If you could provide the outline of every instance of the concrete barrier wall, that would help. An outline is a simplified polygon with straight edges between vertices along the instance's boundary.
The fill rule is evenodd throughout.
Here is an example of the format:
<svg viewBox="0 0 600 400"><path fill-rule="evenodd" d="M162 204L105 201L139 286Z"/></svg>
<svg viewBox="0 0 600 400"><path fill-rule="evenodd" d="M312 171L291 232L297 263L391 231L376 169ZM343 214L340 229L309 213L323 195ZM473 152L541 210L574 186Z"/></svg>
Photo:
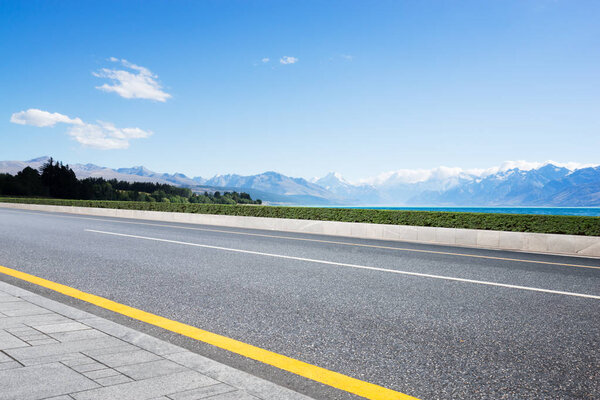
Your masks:
<svg viewBox="0 0 600 400"><path fill-rule="evenodd" d="M0 207L88 215L151 220L156 221L211 225L231 227L330 235L359 238L412 242L482 248L558 254L577 256L600 257L600 237L496 231L394 225L304 220L235 216L131 210L7 203L0 203Z"/></svg>

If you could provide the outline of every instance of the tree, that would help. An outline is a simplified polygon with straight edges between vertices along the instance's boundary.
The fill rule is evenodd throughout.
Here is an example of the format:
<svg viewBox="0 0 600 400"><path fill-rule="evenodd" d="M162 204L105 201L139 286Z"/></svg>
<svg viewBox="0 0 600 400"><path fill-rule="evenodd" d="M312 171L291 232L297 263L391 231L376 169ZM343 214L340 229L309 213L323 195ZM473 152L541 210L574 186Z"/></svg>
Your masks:
<svg viewBox="0 0 600 400"><path fill-rule="evenodd" d="M45 194L45 192L40 175L37 170L29 167L26 167L16 175L15 180L17 194L25 196L40 196Z"/></svg>
<svg viewBox="0 0 600 400"><path fill-rule="evenodd" d="M33 196L47 196L58 198L93 200L111 200L128 201L165 202L185 204L190 203L215 204L261 204L261 200L254 200L246 193L215 191L212 195L205 191L203 195L194 193L188 188L183 188L165 184L146 182L133 182L119 181L115 179L107 180L103 178L89 178L78 180L74 172L69 166L50 158L41 168L39 172L29 167L25 168L15 176L8 174L0 174L0 195Z"/></svg>
<svg viewBox="0 0 600 400"><path fill-rule="evenodd" d="M69 166L57 162L55 165L51 157L48 162L42 166L41 171L42 169L41 179L44 186L48 187L50 196L60 198L79 198L80 184L73 170L69 168Z"/></svg>

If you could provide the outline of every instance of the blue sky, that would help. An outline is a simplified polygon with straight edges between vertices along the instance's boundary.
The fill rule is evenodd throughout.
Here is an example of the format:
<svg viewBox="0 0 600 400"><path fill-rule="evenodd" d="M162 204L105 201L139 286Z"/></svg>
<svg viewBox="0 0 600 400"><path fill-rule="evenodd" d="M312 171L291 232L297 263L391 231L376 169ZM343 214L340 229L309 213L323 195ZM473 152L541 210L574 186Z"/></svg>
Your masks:
<svg viewBox="0 0 600 400"><path fill-rule="evenodd" d="M47 154L69 163L88 162L111 167L142 165L157 171L208 177L218 173L254 174L268 170L309 178L337 170L349 179L366 178L388 170L445 167L482 168L514 160L598 163L600 137L600 1L501 0L484 1L217 1L56 1L4 1L0 3L0 47L4 55L0 68L0 160L23 160Z"/></svg>

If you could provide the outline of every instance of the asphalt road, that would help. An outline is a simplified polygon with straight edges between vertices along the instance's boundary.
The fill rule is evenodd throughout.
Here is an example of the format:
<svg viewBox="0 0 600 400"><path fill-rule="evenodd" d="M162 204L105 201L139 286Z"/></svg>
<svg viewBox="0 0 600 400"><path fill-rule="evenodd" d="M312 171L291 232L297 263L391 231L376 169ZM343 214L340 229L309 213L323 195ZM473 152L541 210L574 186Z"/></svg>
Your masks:
<svg viewBox="0 0 600 400"><path fill-rule="evenodd" d="M600 399L600 299L582 297L578 294L600 296L600 260L594 259L483 250L288 233L81 216L4 209L0 208L0 264L60 283L366 381L423 399L527 399L531 398ZM197 351L318 398L353 398L345 393L219 352L207 346L187 343ZM142 327L154 334L175 342L184 339ZM530 288L568 292L574 294L539 292ZM504 287L494 284L516 285L522 288ZM479 281L475 282L445 279L456 278ZM573 264L580 266L555 265L550 263Z"/></svg>

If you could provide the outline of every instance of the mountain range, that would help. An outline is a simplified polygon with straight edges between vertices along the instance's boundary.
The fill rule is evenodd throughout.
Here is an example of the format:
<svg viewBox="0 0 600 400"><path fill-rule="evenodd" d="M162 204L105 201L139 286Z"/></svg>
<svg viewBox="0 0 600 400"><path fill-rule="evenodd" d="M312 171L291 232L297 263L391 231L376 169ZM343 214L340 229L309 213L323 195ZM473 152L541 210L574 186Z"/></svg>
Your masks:
<svg viewBox="0 0 600 400"><path fill-rule="evenodd" d="M295 178L271 171L256 175L244 176L235 174L217 175L209 179L198 177L191 178L181 173L170 174L154 172L142 166L112 169L91 164L69 164L79 178L98 177L128 181L156 182L188 187L197 192L208 192L232 190L248 192L253 198L259 198L269 204L302 205L376 205L399 206L403 205L426 206L533 206L588 207L600 206L600 166L577 166L549 162L545 163L508 163L504 166L485 170L466 170L442 167L431 170L401 170L383 174L377 177L354 183L347 181L338 173L330 173L323 177L310 180ZM49 157L41 157L26 161L0 161L0 173L15 174L27 166L38 169L47 161Z"/></svg>

